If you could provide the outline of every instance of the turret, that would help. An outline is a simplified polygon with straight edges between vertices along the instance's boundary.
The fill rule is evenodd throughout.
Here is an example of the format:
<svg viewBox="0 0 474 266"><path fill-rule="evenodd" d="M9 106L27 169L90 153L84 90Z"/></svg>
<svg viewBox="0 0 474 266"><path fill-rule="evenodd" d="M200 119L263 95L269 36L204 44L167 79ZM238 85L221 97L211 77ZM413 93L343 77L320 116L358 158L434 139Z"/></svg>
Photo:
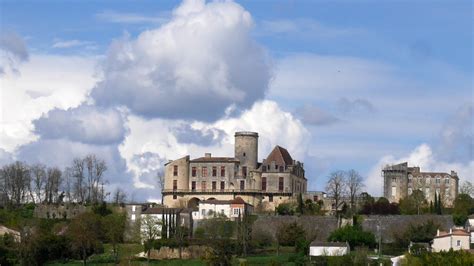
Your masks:
<svg viewBox="0 0 474 266"><path fill-rule="evenodd" d="M235 132L235 158L240 159L240 168L246 167L248 172L257 168L258 154L258 133L254 132Z"/></svg>

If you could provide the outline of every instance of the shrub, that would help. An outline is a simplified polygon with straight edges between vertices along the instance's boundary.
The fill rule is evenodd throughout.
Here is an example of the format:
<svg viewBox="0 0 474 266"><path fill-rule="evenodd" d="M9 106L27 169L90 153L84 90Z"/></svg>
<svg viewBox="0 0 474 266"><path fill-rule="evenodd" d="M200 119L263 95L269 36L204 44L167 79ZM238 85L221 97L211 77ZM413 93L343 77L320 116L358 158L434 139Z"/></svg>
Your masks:
<svg viewBox="0 0 474 266"><path fill-rule="evenodd" d="M327 240L329 241L348 242L352 251L356 247L365 246L370 248L375 247L376 243L375 237L373 233L364 231L362 229L360 226L351 226L347 225L332 232Z"/></svg>
<svg viewBox="0 0 474 266"><path fill-rule="evenodd" d="M290 223L286 223L279 226L277 230L277 240L279 244L279 245L286 246L295 246L297 240L303 238L305 238L305 231L298 223L294 222Z"/></svg>

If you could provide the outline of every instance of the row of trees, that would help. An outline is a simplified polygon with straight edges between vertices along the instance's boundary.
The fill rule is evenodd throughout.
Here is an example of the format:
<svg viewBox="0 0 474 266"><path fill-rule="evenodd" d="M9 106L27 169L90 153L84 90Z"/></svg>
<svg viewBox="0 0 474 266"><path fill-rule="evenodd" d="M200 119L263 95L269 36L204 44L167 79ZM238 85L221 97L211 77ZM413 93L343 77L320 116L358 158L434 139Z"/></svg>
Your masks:
<svg viewBox="0 0 474 266"><path fill-rule="evenodd" d="M348 198L350 210L354 213L356 206L357 198L361 192L364 186L362 176L356 171L352 169L347 171L343 171L339 170L331 173L327 182L326 189L328 196L334 199L336 210L341 206L343 198Z"/></svg>
<svg viewBox="0 0 474 266"><path fill-rule="evenodd" d="M29 202L38 203L59 203L65 200L72 202L87 203L97 203L103 201L106 195L104 191L104 186L107 182L104 178L104 174L107 169L105 161L96 157L95 155L89 155L82 158L77 158L73 160L72 164L63 171L56 167L48 167L42 164L37 164L29 165L19 161L3 166L0 170L0 204L9 207L18 206L21 204ZM119 193L118 198L123 199L124 192Z"/></svg>

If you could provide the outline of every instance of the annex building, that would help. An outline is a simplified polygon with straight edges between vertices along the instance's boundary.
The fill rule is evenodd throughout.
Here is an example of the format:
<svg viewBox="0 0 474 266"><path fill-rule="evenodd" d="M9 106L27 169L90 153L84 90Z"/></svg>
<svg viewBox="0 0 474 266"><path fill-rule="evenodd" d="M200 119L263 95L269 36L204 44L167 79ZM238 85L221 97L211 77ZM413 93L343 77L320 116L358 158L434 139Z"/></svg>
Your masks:
<svg viewBox="0 0 474 266"><path fill-rule="evenodd" d="M407 162L398 164L387 166L382 170L384 181L384 197L388 199L391 202L399 202L399 200L412 194L413 191L420 190L424 193L427 202L435 202L435 195L439 195L445 207L451 207L458 194L458 187L459 179L457 173L451 170L451 173L437 172L421 172L419 167L409 167Z"/></svg>
<svg viewBox="0 0 474 266"><path fill-rule="evenodd" d="M306 192L307 184L303 163L295 160L285 148L276 145L268 156L259 163L258 158L258 132L235 132L235 140L234 155L230 157L213 157L209 152L203 157L191 159L189 155L169 162L165 165L164 186L162 190L163 204L169 207L196 207L201 201L210 200L232 200L239 197L257 209L268 210L273 210L279 203L295 199L298 194Z"/></svg>

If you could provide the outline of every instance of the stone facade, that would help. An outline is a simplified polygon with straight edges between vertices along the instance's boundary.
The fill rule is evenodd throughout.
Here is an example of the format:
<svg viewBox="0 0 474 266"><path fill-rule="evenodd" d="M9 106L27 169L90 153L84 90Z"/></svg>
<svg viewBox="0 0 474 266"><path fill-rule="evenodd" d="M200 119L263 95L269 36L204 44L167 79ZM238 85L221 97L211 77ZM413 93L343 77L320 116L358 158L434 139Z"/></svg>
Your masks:
<svg viewBox="0 0 474 266"><path fill-rule="evenodd" d="M384 197L388 199L391 202L399 202L399 200L409 195L416 190L420 190L424 193L425 197L428 202L435 202L435 194L439 195L443 201L443 205L450 208L458 194L458 185L459 179L456 172L451 171L451 174L439 172L421 172L419 167L409 167L407 162L399 164L387 166L383 169L384 187Z"/></svg>
<svg viewBox="0 0 474 266"><path fill-rule="evenodd" d="M165 205L169 207L196 207L199 201L212 199L223 200L230 200L239 197L257 209L273 210L279 203L295 199L298 194L306 192L307 184L303 164L292 159L288 151L277 145L270 154L262 163L258 163L258 133L252 132L235 132L235 144L234 157L212 157L211 153L206 153L204 157L193 159L187 156L168 162L165 166L164 188L162 192Z"/></svg>

